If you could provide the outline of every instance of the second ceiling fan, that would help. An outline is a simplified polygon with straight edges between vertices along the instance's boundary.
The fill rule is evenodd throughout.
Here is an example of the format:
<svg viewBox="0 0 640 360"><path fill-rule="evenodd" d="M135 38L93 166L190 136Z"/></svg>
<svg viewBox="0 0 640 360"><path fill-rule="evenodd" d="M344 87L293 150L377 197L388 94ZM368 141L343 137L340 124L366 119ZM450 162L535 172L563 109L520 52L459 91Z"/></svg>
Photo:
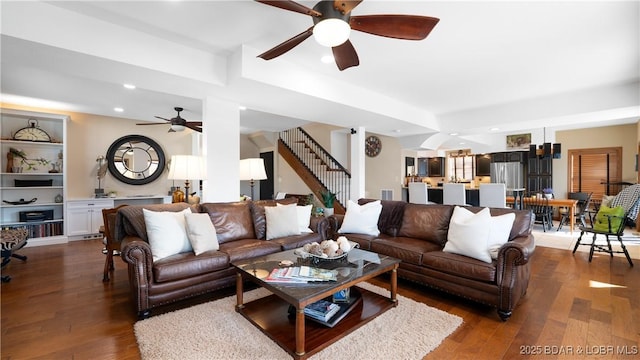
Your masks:
<svg viewBox="0 0 640 360"><path fill-rule="evenodd" d="M180 114L184 109L181 107L174 107L174 109L177 113L176 117L169 119L164 118L159 116L154 117L166 121L171 125L169 132L173 132L182 131L186 128L188 128L198 132L202 132L202 121L188 121L181 117ZM164 125L167 123L139 123L135 125Z"/></svg>
<svg viewBox="0 0 640 360"><path fill-rule="evenodd" d="M349 1L339 0L326 0L318 2L312 9L293 1L275 1L255 0L258 2L283 9L312 16L313 26L258 56L263 59L270 60L285 53L301 43L309 37L313 35L320 44L331 47L336 64L341 71L350 67L359 65L359 59L357 53L348 38L351 29L375 35L406 40L421 40L427 37L438 22L439 18L415 15L373 15L351 16L351 12L362 0Z"/></svg>

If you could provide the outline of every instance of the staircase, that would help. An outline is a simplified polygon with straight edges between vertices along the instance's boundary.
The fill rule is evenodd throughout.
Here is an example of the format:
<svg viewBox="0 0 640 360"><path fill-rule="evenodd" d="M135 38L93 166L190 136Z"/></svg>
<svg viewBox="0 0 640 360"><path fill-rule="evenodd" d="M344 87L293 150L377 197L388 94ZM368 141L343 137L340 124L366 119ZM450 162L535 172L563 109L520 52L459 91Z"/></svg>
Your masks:
<svg viewBox="0 0 640 360"><path fill-rule="evenodd" d="M321 199L321 191L329 191L336 194L336 200L334 203L334 212L338 214L345 214L347 200L350 199L350 184L351 176L349 172L319 144L306 132L302 128L298 128L290 129L279 133L278 148L278 152L300 177L309 188L311 189L315 196Z"/></svg>

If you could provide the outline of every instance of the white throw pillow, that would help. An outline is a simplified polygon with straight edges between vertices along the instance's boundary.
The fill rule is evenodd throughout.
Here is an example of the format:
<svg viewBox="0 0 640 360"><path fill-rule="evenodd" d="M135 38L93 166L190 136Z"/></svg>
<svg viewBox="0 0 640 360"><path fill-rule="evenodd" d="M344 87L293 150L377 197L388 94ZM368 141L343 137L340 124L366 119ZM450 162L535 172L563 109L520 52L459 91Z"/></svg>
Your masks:
<svg viewBox="0 0 640 360"><path fill-rule="evenodd" d="M296 206L298 224L300 233L314 233L309 227L311 218L312 205L306 205L304 206ZM287 206L277 202L276 206Z"/></svg>
<svg viewBox="0 0 640 360"><path fill-rule="evenodd" d="M601 202L601 206L611 207L611 204L613 200L615 197L615 195L603 195L602 198Z"/></svg>
<svg viewBox="0 0 640 360"><path fill-rule="evenodd" d="M152 252L154 261L173 255L184 252L193 251L186 232L185 219L185 213L191 213L190 207L180 212L156 212L145 209L143 211L147 234Z"/></svg>
<svg viewBox="0 0 640 360"><path fill-rule="evenodd" d="M186 213L185 216L187 235L196 256L207 251L215 251L219 250L219 245L215 228L208 214L204 213Z"/></svg>
<svg viewBox="0 0 640 360"><path fill-rule="evenodd" d="M370 235L374 236L378 236L380 232L377 225L382 208L380 200L375 201L362 205L360 205L348 199L347 210L338 233L353 233Z"/></svg>
<svg viewBox="0 0 640 360"><path fill-rule="evenodd" d="M265 207L266 225L266 239L268 240L293 235L299 235L300 233L298 222L297 208L297 204L291 204L287 205Z"/></svg>
<svg viewBox="0 0 640 360"><path fill-rule="evenodd" d="M488 249L488 240L491 229L491 217L489 207L484 209L475 214L468 210L458 206L456 206L451 217L448 231L447 240L443 251L462 255L474 258L488 263L492 262Z"/></svg>
<svg viewBox="0 0 640 360"><path fill-rule="evenodd" d="M489 235L487 243L490 255L493 260L497 259L498 253L501 246L508 242L511 230L513 226L516 217L515 213L508 213L503 215L491 217L490 235Z"/></svg>

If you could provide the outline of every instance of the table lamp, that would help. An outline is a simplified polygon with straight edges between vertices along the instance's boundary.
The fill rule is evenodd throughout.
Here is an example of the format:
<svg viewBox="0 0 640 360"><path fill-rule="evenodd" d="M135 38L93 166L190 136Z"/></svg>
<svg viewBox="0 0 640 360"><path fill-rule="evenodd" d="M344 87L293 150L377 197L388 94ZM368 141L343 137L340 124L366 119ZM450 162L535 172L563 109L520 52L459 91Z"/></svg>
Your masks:
<svg viewBox="0 0 640 360"><path fill-rule="evenodd" d="M248 158L240 160L240 180L249 180L251 189L251 199L254 200L254 184L255 180L262 180L267 179L264 163L264 159L260 158Z"/></svg>
<svg viewBox="0 0 640 360"><path fill-rule="evenodd" d="M206 171L204 158L200 156L190 155L172 155L169 171L168 179L173 180L185 180L185 202L188 202L190 181L191 179L204 180L206 179Z"/></svg>

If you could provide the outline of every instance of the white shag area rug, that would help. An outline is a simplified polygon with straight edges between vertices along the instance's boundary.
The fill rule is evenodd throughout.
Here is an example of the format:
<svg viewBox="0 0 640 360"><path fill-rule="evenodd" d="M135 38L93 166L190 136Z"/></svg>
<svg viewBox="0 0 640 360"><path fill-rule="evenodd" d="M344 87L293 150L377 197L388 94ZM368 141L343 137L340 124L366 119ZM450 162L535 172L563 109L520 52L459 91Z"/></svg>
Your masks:
<svg viewBox="0 0 640 360"><path fill-rule="evenodd" d="M160 359L208 359L291 359L291 356L235 310L236 296L229 297L139 321L133 327L143 360ZM314 360L365 359L420 359L433 350L448 336L462 324L462 318L414 301L402 296L398 296L399 306L390 309L373 320L310 358ZM245 293L244 298L245 302L269 295L269 290L261 288ZM371 291L388 296L388 290L362 282L359 286Z"/></svg>

